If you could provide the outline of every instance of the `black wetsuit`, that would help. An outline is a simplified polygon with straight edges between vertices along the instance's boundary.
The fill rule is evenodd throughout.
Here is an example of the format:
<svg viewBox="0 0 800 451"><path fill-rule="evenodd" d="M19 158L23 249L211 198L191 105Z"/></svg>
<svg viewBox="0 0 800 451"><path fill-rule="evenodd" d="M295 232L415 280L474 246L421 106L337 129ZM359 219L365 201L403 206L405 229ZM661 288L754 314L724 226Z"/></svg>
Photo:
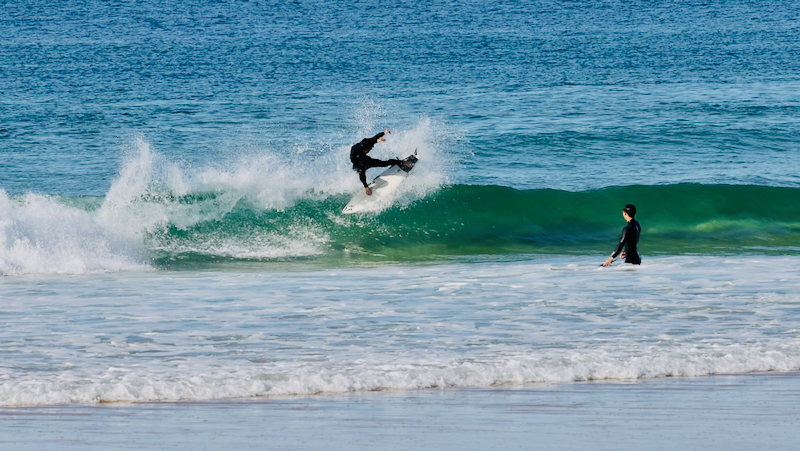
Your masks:
<svg viewBox="0 0 800 451"><path fill-rule="evenodd" d="M368 187L366 179L366 170L373 167L385 167L395 165L403 165L402 160L394 159L384 161L369 157L366 152L372 149L378 139L385 135L383 131L373 137L364 139L351 147L351 151L350 158L353 165L353 169L359 173L359 177L365 188Z"/></svg>
<svg viewBox="0 0 800 451"><path fill-rule="evenodd" d="M625 253L625 263L640 264L641 260L637 247L641 230L641 226L635 219L631 219L623 229L619 242L613 253L611 255L612 259L617 257L624 248Z"/></svg>

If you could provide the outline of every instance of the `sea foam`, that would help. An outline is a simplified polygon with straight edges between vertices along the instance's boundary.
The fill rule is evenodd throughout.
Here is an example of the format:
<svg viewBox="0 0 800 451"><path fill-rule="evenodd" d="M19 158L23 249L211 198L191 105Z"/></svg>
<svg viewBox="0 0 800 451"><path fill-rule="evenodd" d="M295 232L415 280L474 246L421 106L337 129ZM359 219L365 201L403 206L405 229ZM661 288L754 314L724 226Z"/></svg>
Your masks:
<svg viewBox="0 0 800 451"><path fill-rule="evenodd" d="M48 286L10 279L0 286L4 309L0 340L7 344L0 380L0 405L42 405L72 403L170 401L456 387L482 387L510 384L687 377L800 369L800 320L795 313L797 260L787 257L706 257L701 263L691 257L649 258L643 266L602 268L594 264L581 264L588 256L527 261L275 271L134 272L39 279Z"/></svg>
<svg viewBox="0 0 800 451"><path fill-rule="evenodd" d="M52 197L32 194L11 199L4 191L0 191L0 258L0 273L4 275L35 274L75 274L142 269L144 265L139 244L103 226L91 212L67 206Z"/></svg>
<svg viewBox="0 0 800 451"><path fill-rule="evenodd" d="M678 349L665 353L643 353L639 355L615 355L600 351L576 351L545 357L520 356L516 358L481 361L452 361L370 365L349 363L339 368L284 364L228 370L167 365L150 370L109 368L102 372L91 375L68 369L47 378L20 377L0 383L0 404L5 406L116 402L139 402L224 399L284 395L308 395L346 393L383 390L484 387L512 384L615 380L620 381L667 377L694 377L715 374L736 374L773 371L794 371L800 368L800 348L794 347L782 351L730 346L704 352L696 349Z"/></svg>

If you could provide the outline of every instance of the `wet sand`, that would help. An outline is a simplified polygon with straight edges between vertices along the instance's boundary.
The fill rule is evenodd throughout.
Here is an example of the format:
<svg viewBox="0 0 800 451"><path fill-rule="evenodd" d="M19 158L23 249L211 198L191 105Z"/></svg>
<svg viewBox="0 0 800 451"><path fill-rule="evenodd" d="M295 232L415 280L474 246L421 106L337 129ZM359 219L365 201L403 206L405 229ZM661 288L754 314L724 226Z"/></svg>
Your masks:
<svg viewBox="0 0 800 451"><path fill-rule="evenodd" d="M537 384L493 388L382 392L206 402L125 404L0 408L0 449L39 450L179 449L184 450L255 449L264 450L407 450L426 449L451 450L527 449L566 450L748 450L753 449L794 450L800 442L800 373L769 373L765 374L659 379L631 382L595 382L560 384Z"/></svg>

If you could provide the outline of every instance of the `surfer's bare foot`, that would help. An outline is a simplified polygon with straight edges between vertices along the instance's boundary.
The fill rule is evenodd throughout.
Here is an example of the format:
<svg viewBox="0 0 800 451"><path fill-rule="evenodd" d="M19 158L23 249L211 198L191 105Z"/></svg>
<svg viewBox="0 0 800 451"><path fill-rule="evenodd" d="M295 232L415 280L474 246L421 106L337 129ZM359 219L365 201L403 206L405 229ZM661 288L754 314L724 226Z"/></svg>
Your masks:
<svg viewBox="0 0 800 451"><path fill-rule="evenodd" d="M372 192L370 188L369 187L365 187L365 192L368 196L372 194Z"/></svg>

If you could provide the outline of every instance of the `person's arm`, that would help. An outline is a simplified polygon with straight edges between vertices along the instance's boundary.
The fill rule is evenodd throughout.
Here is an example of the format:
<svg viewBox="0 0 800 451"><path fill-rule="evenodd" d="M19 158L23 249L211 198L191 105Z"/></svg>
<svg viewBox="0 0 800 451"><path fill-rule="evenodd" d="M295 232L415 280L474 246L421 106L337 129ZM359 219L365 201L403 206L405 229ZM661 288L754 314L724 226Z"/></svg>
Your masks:
<svg viewBox="0 0 800 451"><path fill-rule="evenodd" d="M603 265L604 266L608 266L620 254L624 247L627 237L628 227L626 226L623 230L618 244L613 252Z"/></svg>
<svg viewBox="0 0 800 451"><path fill-rule="evenodd" d="M372 137L367 139L369 142L369 147L373 147L376 143L380 142L385 141L384 136L386 134L390 133L389 128L384 131L379 133Z"/></svg>
<svg viewBox="0 0 800 451"><path fill-rule="evenodd" d="M363 143L363 147L371 149L376 143L380 141L383 136L383 132L382 132L370 138L366 138L361 142Z"/></svg>
<svg viewBox="0 0 800 451"><path fill-rule="evenodd" d="M616 258L621 252L624 248L627 238L628 228L627 226L623 229L619 242L614 251L611 255L610 258Z"/></svg>

